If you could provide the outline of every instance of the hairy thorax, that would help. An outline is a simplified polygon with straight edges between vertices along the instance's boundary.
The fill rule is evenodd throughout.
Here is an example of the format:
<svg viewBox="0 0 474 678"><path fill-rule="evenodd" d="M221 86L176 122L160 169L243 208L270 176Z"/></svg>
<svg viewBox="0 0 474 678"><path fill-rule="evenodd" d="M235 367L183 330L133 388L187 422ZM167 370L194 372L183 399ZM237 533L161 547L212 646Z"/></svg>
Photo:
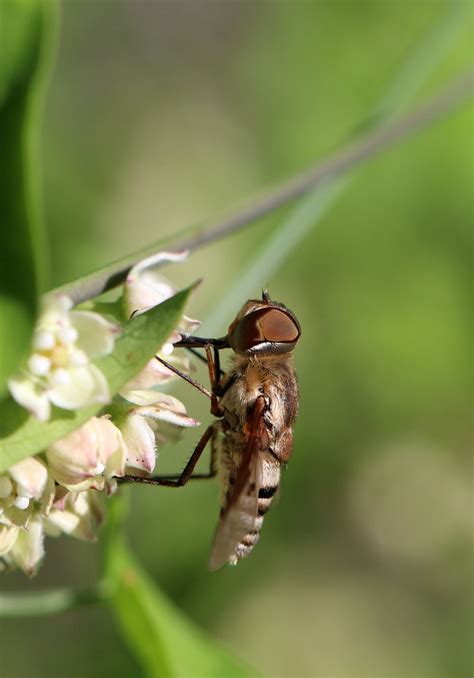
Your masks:
<svg viewBox="0 0 474 678"><path fill-rule="evenodd" d="M292 425L297 413L298 389L294 370L289 356L279 356L262 359L235 356L232 369L228 373L229 386L220 401L223 414L223 434L221 462L230 467L229 471L232 478L240 462L240 457L247 443L246 423L250 412L258 397L263 396L265 400L264 422L266 434L261 445L261 453L265 456L266 466L279 465L287 461L291 452L292 440Z"/></svg>

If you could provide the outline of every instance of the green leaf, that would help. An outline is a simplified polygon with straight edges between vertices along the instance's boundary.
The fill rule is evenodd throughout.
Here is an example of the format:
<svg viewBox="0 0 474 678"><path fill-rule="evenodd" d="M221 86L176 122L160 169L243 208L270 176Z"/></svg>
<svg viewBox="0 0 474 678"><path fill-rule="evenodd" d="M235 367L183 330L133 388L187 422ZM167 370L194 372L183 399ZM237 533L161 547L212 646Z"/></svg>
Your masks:
<svg viewBox="0 0 474 678"><path fill-rule="evenodd" d="M107 378L111 394L115 393L143 368L165 341L177 324L183 312L186 301L192 288L179 292L158 306L128 321L121 336L117 339L113 352L95 363ZM47 422L39 422L9 398L0 403L0 473L23 458L39 453L56 440L63 437L100 411L102 405L94 405L72 412L55 409L52 419Z"/></svg>
<svg viewBox="0 0 474 678"><path fill-rule="evenodd" d="M53 44L56 3L43 0L2 0L0 8L0 163L2 180L0 184L1 227L0 232L0 248L3 263L0 267L0 343L2 350L0 365L0 393L5 391L6 378L14 371L28 348L35 315L38 292L44 285L44 232L40 217L38 176L38 144L41 108Z"/></svg>
<svg viewBox="0 0 474 678"><path fill-rule="evenodd" d="M197 627L188 620L164 595L144 572L135 562L128 551L122 549L120 556L120 564L121 574L111 603L120 625L123 635L149 676L215 676L216 678L236 676L242 677L256 675L241 664Z"/></svg>
<svg viewBox="0 0 474 678"><path fill-rule="evenodd" d="M159 589L133 558L122 537L121 525L122 497L114 497L111 503L106 536L105 580L108 593L107 598L123 635L131 650L140 662L147 676L165 678L176 676L210 678L250 677L258 674L237 660L190 621Z"/></svg>

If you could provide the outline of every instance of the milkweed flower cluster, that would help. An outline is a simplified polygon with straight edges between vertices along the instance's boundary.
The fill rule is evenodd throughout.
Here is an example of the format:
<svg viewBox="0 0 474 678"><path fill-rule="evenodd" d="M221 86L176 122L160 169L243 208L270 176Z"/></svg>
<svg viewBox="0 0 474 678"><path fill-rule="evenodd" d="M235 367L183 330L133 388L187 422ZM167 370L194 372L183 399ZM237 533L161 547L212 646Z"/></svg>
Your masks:
<svg viewBox="0 0 474 678"><path fill-rule="evenodd" d="M109 413L106 405L101 412L64 438L55 442L37 456L24 459L0 475L0 569L19 567L30 576L34 574L44 554L44 535L57 536L63 533L82 539L95 539L106 508L105 498L116 490L117 479L126 474L141 475L152 473L155 467L158 446L170 437L174 437L180 428L198 426L199 422L188 416L185 407L177 398L156 389L176 378L175 373L153 358L113 399ZM21 371L9 380L9 390L14 399L40 421L49 420L53 406L72 411L96 403L107 405L112 402L105 376L94 363L94 359L112 352L115 340L121 333L120 325L94 312L74 309L71 299L61 295L48 297L44 300L33 338L32 353ZM154 268L164 261L181 261L186 255L161 253L140 263L131 270L124 285L123 298L124 318L141 313L174 295L176 291ZM198 326L199 322L183 316L178 326L158 353L181 371L189 372L192 366L186 356L175 355L173 343Z"/></svg>
<svg viewBox="0 0 474 678"><path fill-rule="evenodd" d="M46 421L51 417L51 404L66 410L74 410L95 403L106 404L110 398L107 382L102 372L93 364L93 360L109 353L113 350L115 338L120 332L119 326L110 322L97 313L86 311L72 310L72 300L65 295L48 295L43 300L39 320L33 336L33 351L22 370L11 378L8 383L11 394L18 403L24 407L40 421Z"/></svg>

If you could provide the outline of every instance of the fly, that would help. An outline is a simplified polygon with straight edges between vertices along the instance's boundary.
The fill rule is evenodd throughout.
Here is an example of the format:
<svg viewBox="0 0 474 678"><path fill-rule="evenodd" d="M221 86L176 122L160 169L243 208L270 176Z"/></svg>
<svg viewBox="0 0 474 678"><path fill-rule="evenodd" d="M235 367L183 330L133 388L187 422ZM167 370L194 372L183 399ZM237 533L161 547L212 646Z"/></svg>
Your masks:
<svg viewBox="0 0 474 678"><path fill-rule="evenodd" d="M300 326L294 314L282 304L271 300L264 290L261 300L252 299L246 302L229 328L226 336L219 339L208 339L188 335L174 345L194 351L198 348L205 348L211 386L210 391L164 361L165 365L191 383L211 399L211 413L217 418L205 431L181 474L177 476L138 477L126 476L121 480L175 487L183 486L191 479L213 477L218 473L221 487L221 509L208 567L213 571L226 563L234 565L242 558L248 556L257 542L264 517L279 486L282 465L286 464L292 452L293 424L297 413L299 396L296 376L292 363L292 354L301 334ZM208 474L193 474L194 469L208 442L211 446L210 468ZM228 348L234 351L229 371L221 372L219 351Z"/></svg>

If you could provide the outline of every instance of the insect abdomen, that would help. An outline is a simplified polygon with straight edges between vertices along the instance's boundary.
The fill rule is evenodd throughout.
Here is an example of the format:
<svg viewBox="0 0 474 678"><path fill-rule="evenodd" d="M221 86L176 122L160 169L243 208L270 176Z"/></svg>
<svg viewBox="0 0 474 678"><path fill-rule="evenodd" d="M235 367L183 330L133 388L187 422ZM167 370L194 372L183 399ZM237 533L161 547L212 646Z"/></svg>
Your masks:
<svg viewBox="0 0 474 678"><path fill-rule="evenodd" d="M258 541L261 528L263 524L264 517L271 505L279 486L281 470L279 462L269 453L264 453L262 485L259 490L258 497L258 508L257 515L255 516L253 529L246 534L236 548L229 562L230 564L235 565L241 558L249 556Z"/></svg>

